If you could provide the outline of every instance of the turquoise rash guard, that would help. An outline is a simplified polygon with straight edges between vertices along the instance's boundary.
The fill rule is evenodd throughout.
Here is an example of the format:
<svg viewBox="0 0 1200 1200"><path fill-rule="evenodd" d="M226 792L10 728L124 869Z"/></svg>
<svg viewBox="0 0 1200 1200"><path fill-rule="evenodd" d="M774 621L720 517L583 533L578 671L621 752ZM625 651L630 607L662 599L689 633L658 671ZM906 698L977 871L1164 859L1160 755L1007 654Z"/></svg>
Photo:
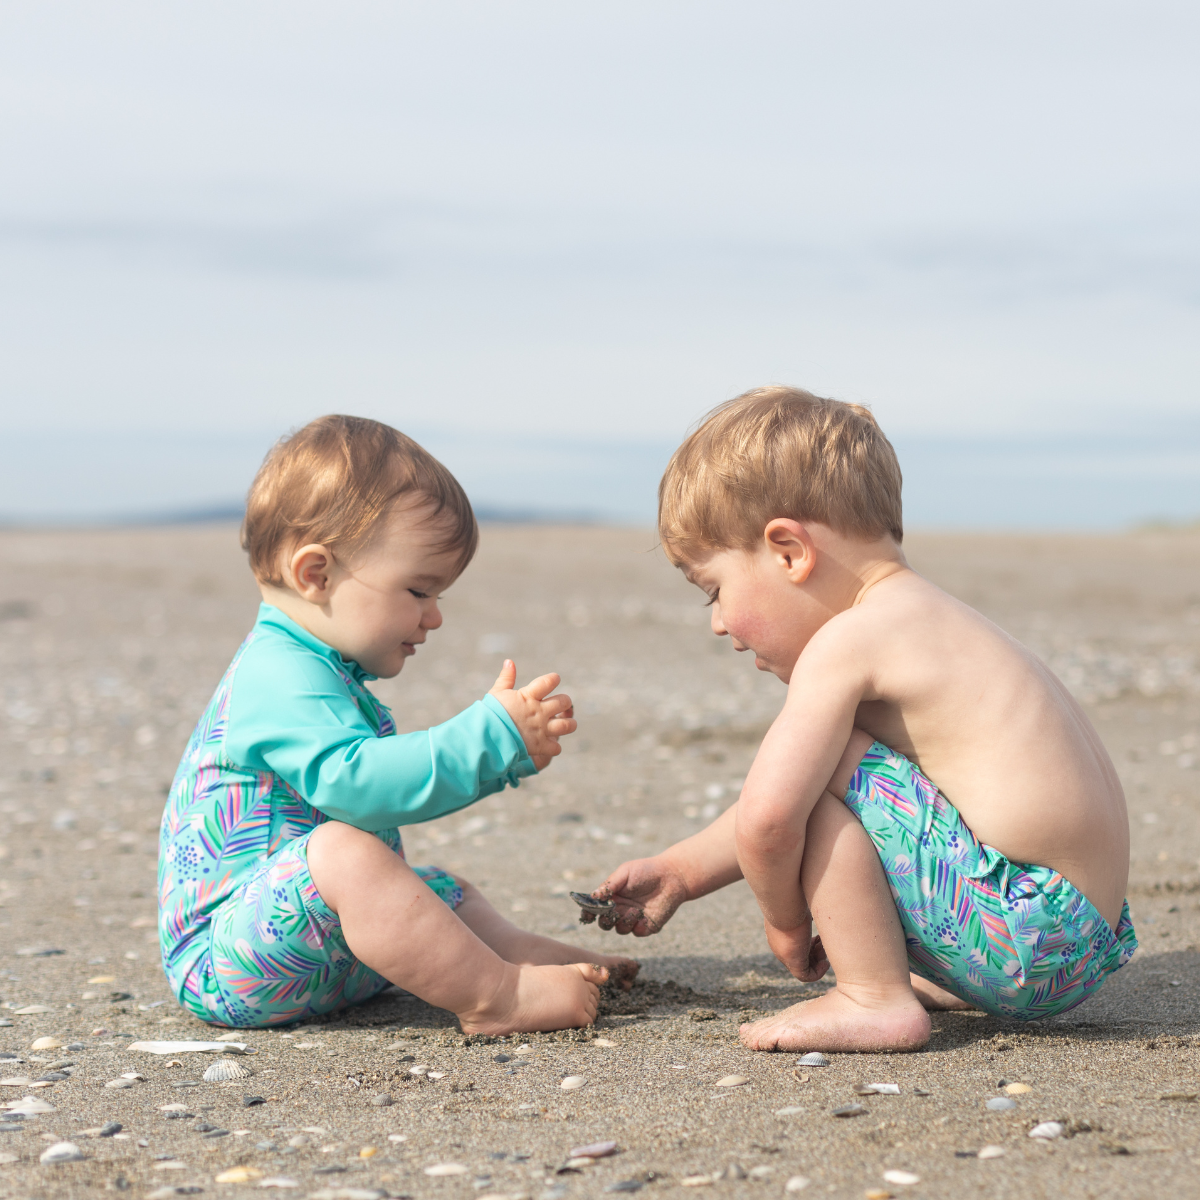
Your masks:
<svg viewBox="0 0 1200 1200"><path fill-rule="evenodd" d="M397 736L389 710L365 687L372 677L271 605L263 603L254 627L239 649L189 740L169 794L161 826L159 873L160 940L165 968L179 999L200 1016L213 1010L202 998L215 986L209 955L209 927L222 905L277 852L331 818L372 833L402 854L398 827L451 814L536 772L518 730L502 706L489 694L446 722L427 730Z"/></svg>

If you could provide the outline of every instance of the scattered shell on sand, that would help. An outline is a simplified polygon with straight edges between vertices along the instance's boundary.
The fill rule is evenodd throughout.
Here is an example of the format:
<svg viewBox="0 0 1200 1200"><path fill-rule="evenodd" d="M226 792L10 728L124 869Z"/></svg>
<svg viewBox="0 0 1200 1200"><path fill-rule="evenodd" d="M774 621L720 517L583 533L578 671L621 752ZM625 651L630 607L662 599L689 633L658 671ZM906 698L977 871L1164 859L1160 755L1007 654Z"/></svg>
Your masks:
<svg viewBox="0 0 1200 1200"><path fill-rule="evenodd" d="M429 1071L427 1074L427 1078L438 1080L446 1077L448 1073L440 1071Z"/></svg>
<svg viewBox="0 0 1200 1200"><path fill-rule="evenodd" d="M32 1004L11 1010L13 1015L37 1015L52 1012L54 1008L44 1005ZM61 1045L61 1042L56 1042L55 1045Z"/></svg>
<svg viewBox="0 0 1200 1200"><path fill-rule="evenodd" d="M259 1188L268 1189L294 1189L299 1187L298 1181L287 1177L269 1177L261 1180L258 1185Z"/></svg>
<svg viewBox="0 0 1200 1200"><path fill-rule="evenodd" d="M993 1097L986 1102L986 1109L993 1111L1005 1111L1017 1108L1016 1102L1010 1098L1006 1097Z"/></svg>
<svg viewBox="0 0 1200 1200"><path fill-rule="evenodd" d="M857 1104L851 1104L833 1110L832 1115L839 1118L847 1118L854 1117L865 1114L867 1110L864 1106Z"/></svg>
<svg viewBox="0 0 1200 1200"><path fill-rule="evenodd" d="M1006 1153L1004 1147L996 1145L987 1145L979 1150L977 1157L981 1159L989 1159L1001 1157Z"/></svg>
<svg viewBox="0 0 1200 1200"><path fill-rule="evenodd" d="M2 1107L7 1111L14 1114L19 1113L25 1115L40 1115L57 1111L55 1107L46 1101L28 1096L19 1101L9 1102Z"/></svg>
<svg viewBox="0 0 1200 1200"><path fill-rule="evenodd" d="M606 1038L596 1038L591 1043L593 1046L605 1048L611 1048L616 1047L619 1043Z"/></svg>
<svg viewBox="0 0 1200 1200"><path fill-rule="evenodd" d="M686 1187L707 1186L712 1184L714 1179L709 1175L692 1175L682 1177L679 1181L680 1185Z"/></svg>
<svg viewBox="0 0 1200 1200"><path fill-rule="evenodd" d="M32 1081L29 1076L16 1076L12 1077L0 1079L0 1087L29 1087Z"/></svg>
<svg viewBox="0 0 1200 1200"><path fill-rule="evenodd" d="M238 1166L226 1170L215 1176L215 1183L241 1183L263 1178L264 1173L261 1169L248 1166Z"/></svg>
<svg viewBox="0 0 1200 1200"><path fill-rule="evenodd" d="M427 1074L429 1070L428 1065L420 1064L410 1067L408 1073L415 1076L423 1076Z"/></svg>
<svg viewBox="0 0 1200 1200"><path fill-rule="evenodd" d="M393 1101L393 1097L387 1093L382 1093L374 1097L371 1102L373 1106L383 1107L392 1105Z"/></svg>
<svg viewBox="0 0 1200 1200"><path fill-rule="evenodd" d="M811 1182L809 1178L802 1175L794 1175L788 1179L785 1185L785 1192L790 1193L794 1193L799 1192L807 1188Z"/></svg>
<svg viewBox="0 0 1200 1200"><path fill-rule="evenodd" d="M805 1054L799 1058L797 1065L805 1067L826 1067L830 1065L831 1060L825 1055L819 1052L811 1052Z"/></svg>
<svg viewBox="0 0 1200 1200"><path fill-rule="evenodd" d="M464 1175L468 1173L468 1168L460 1163L446 1162L432 1165L423 1169L425 1175L435 1177L440 1177Z"/></svg>
<svg viewBox="0 0 1200 1200"><path fill-rule="evenodd" d="M1060 1122L1048 1121L1039 1124L1029 1131L1029 1137L1039 1139L1051 1140L1060 1137L1064 1131L1064 1127Z"/></svg>
<svg viewBox="0 0 1200 1200"><path fill-rule="evenodd" d="M574 1148L569 1151L569 1158L585 1158L594 1159L606 1157L615 1154L618 1144L614 1141L603 1141Z"/></svg>
<svg viewBox="0 0 1200 1200"><path fill-rule="evenodd" d="M1004 1090L1010 1095L1014 1095L1030 1093L1032 1089L1029 1085L1019 1082L1008 1084Z"/></svg>
<svg viewBox="0 0 1200 1200"><path fill-rule="evenodd" d="M66 1043L56 1038L47 1036L36 1039L30 1046L30 1050L40 1050L55 1049L63 1047Z"/></svg>
<svg viewBox="0 0 1200 1200"><path fill-rule="evenodd" d="M251 1073L249 1069L232 1059L217 1059L204 1071L202 1079L207 1082L215 1082L232 1080L248 1077Z"/></svg>
<svg viewBox="0 0 1200 1200"><path fill-rule="evenodd" d="M800 1115L805 1111L802 1107L794 1106L788 1106L775 1111L774 1115L782 1117L786 1117Z"/></svg>
<svg viewBox="0 0 1200 1200"><path fill-rule="evenodd" d="M85 1157L80 1150L78 1146L70 1142L58 1142L48 1147L39 1157L39 1161L44 1164L49 1164L79 1161Z"/></svg>
<svg viewBox="0 0 1200 1200"><path fill-rule="evenodd" d="M893 1184L904 1186L909 1186L914 1185L920 1182L920 1177L908 1171L898 1170L889 1170L884 1172L882 1177L884 1181Z"/></svg>
<svg viewBox="0 0 1200 1200"><path fill-rule="evenodd" d="M138 1080L125 1078L121 1077L107 1082L104 1086L109 1089L122 1089L131 1088L137 1085Z"/></svg>
<svg viewBox="0 0 1200 1200"><path fill-rule="evenodd" d="M729 1088L742 1086L750 1082L750 1078L742 1075L729 1075L719 1079L716 1083L716 1087Z"/></svg>
<svg viewBox="0 0 1200 1200"><path fill-rule="evenodd" d="M157 1171L167 1171L182 1170L186 1169L186 1164L178 1160L166 1160L168 1161L154 1163L151 1169Z"/></svg>
<svg viewBox="0 0 1200 1200"><path fill-rule="evenodd" d="M130 1044L127 1050L163 1055L171 1055L192 1052L218 1052L224 1054L242 1053L247 1049L246 1043L230 1043L214 1041L138 1041Z"/></svg>
<svg viewBox="0 0 1200 1200"><path fill-rule="evenodd" d="M560 1088L565 1091L577 1090L585 1086L588 1081L586 1077L576 1075L572 1075L563 1079L560 1084Z"/></svg>
<svg viewBox="0 0 1200 1200"><path fill-rule="evenodd" d="M767 1165L760 1165L752 1168L748 1173L750 1178L757 1179L765 1179L770 1177L774 1171L774 1167Z"/></svg>

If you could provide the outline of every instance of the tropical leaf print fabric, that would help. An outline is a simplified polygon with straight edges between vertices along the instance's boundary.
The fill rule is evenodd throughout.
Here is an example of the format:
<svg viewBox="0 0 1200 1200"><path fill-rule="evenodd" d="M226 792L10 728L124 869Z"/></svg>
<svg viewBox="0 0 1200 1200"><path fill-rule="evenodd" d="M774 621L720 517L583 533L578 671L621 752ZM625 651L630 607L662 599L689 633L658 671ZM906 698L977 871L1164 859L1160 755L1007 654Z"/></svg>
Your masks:
<svg viewBox="0 0 1200 1200"><path fill-rule="evenodd" d="M958 813L911 761L876 742L864 757L848 788L845 802L860 820L879 852L904 929L912 971L985 1010L1026 1021L1070 1010L1094 993L1108 975L1128 962L1138 945L1126 902L1115 932L1086 897L1058 873L1047 867L1016 864L975 838Z"/></svg>
<svg viewBox="0 0 1200 1200"><path fill-rule="evenodd" d="M350 957L335 917L321 901L307 872L307 836L325 820L337 819L367 830L404 856L398 827L453 812L534 772L520 735L503 709L490 696L435 729L397 737L390 712L365 686L373 678L269 605L262 605L255 627L238 651L189 740L168 797L161 827L159 872L160 944L167 977L181 1003L202 1019L232 1025L267 1024L355 1003L388 985ZM462 899L456 882L436 867L415 870L452 907Z"/></svg>

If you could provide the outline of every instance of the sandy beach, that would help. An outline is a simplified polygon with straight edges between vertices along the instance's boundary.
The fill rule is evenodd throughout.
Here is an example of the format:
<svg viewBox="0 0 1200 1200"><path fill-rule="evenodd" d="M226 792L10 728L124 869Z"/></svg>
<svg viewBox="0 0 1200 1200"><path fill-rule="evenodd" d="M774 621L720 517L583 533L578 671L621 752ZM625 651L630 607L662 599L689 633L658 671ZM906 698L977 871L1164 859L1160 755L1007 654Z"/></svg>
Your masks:
<svg viewBox="0 0 1200 1200"><path fill-rule="evenodd" d="M376 685L403 731L439 722L479 697L511 655L522 679L557 669L576 702L582 728L545 775L446 820L406 830L408 858L464 874L518 922L590 949L624 949L643 963L639 987L609 999L594 1030L493 1040L463 1038L450 1014L398 993L290 1030L245 1032L247 1077L205 1083L214 1054L154 1055L129 1048L137 1040L210 1039L223 1034L180 1012L164 986L154 925L158 820L187 735L253 618L258 598L231 525L106 531L0 531L0 745L0 1103L50 1109L0 1121L0 1198L251 1193L354 1198L589 1200L606 1192L832 1196L1142 1197L1193 1194L1200 1118L1200 534L1152 532L1107 536L913 535L906 545L912 564L1044 656L1086 706L1119 769L1129 800L1133 842L1130 898L1142 948L1093 1001L1059 1018L1025 1026L975 1013L935 1015L930 1047L912 1055L838 1055L822 1068L740 1047L737 1024L822 990L790 979L767 953L752 895L740 884L681 911L660 936L637 941L578 926L568 890L590 890L622 859L650 854L696 829L732 802L784 689L709 633L701 596L668 565L645 530L486 526L478 559L444 600L446 622L397 679ZM78 1161L42 1164L40 1155L60 1141L78 1147ZM617 1152L582 1162L571 1150L609 1140ZM1045 1121L1061 1125L1057 1138L1029 1137ZM895 1084L898 1094L855 1092L869 1083Z"/></svg>

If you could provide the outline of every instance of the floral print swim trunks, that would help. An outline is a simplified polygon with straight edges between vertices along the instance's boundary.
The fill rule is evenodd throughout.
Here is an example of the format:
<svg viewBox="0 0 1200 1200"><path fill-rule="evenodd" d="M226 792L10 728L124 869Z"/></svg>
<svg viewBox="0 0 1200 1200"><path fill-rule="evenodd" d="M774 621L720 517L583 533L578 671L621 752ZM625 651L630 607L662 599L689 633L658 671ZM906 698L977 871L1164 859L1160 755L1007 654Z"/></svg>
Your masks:
<svg viewBox="0 0 1200 1200"><path fill-rule="evenodd" d="M1087 1000L1110 974L1129 961L1138 945L1126 901L1115 932L1087 898L1058 872L1043 866L1012 863L998 851L978 841L950 803L911 761L876 741L862 759L844 799L874 842L884 867L905 934L911 971L984 1010L1024 1021L1062 1013Z"/></svg>

